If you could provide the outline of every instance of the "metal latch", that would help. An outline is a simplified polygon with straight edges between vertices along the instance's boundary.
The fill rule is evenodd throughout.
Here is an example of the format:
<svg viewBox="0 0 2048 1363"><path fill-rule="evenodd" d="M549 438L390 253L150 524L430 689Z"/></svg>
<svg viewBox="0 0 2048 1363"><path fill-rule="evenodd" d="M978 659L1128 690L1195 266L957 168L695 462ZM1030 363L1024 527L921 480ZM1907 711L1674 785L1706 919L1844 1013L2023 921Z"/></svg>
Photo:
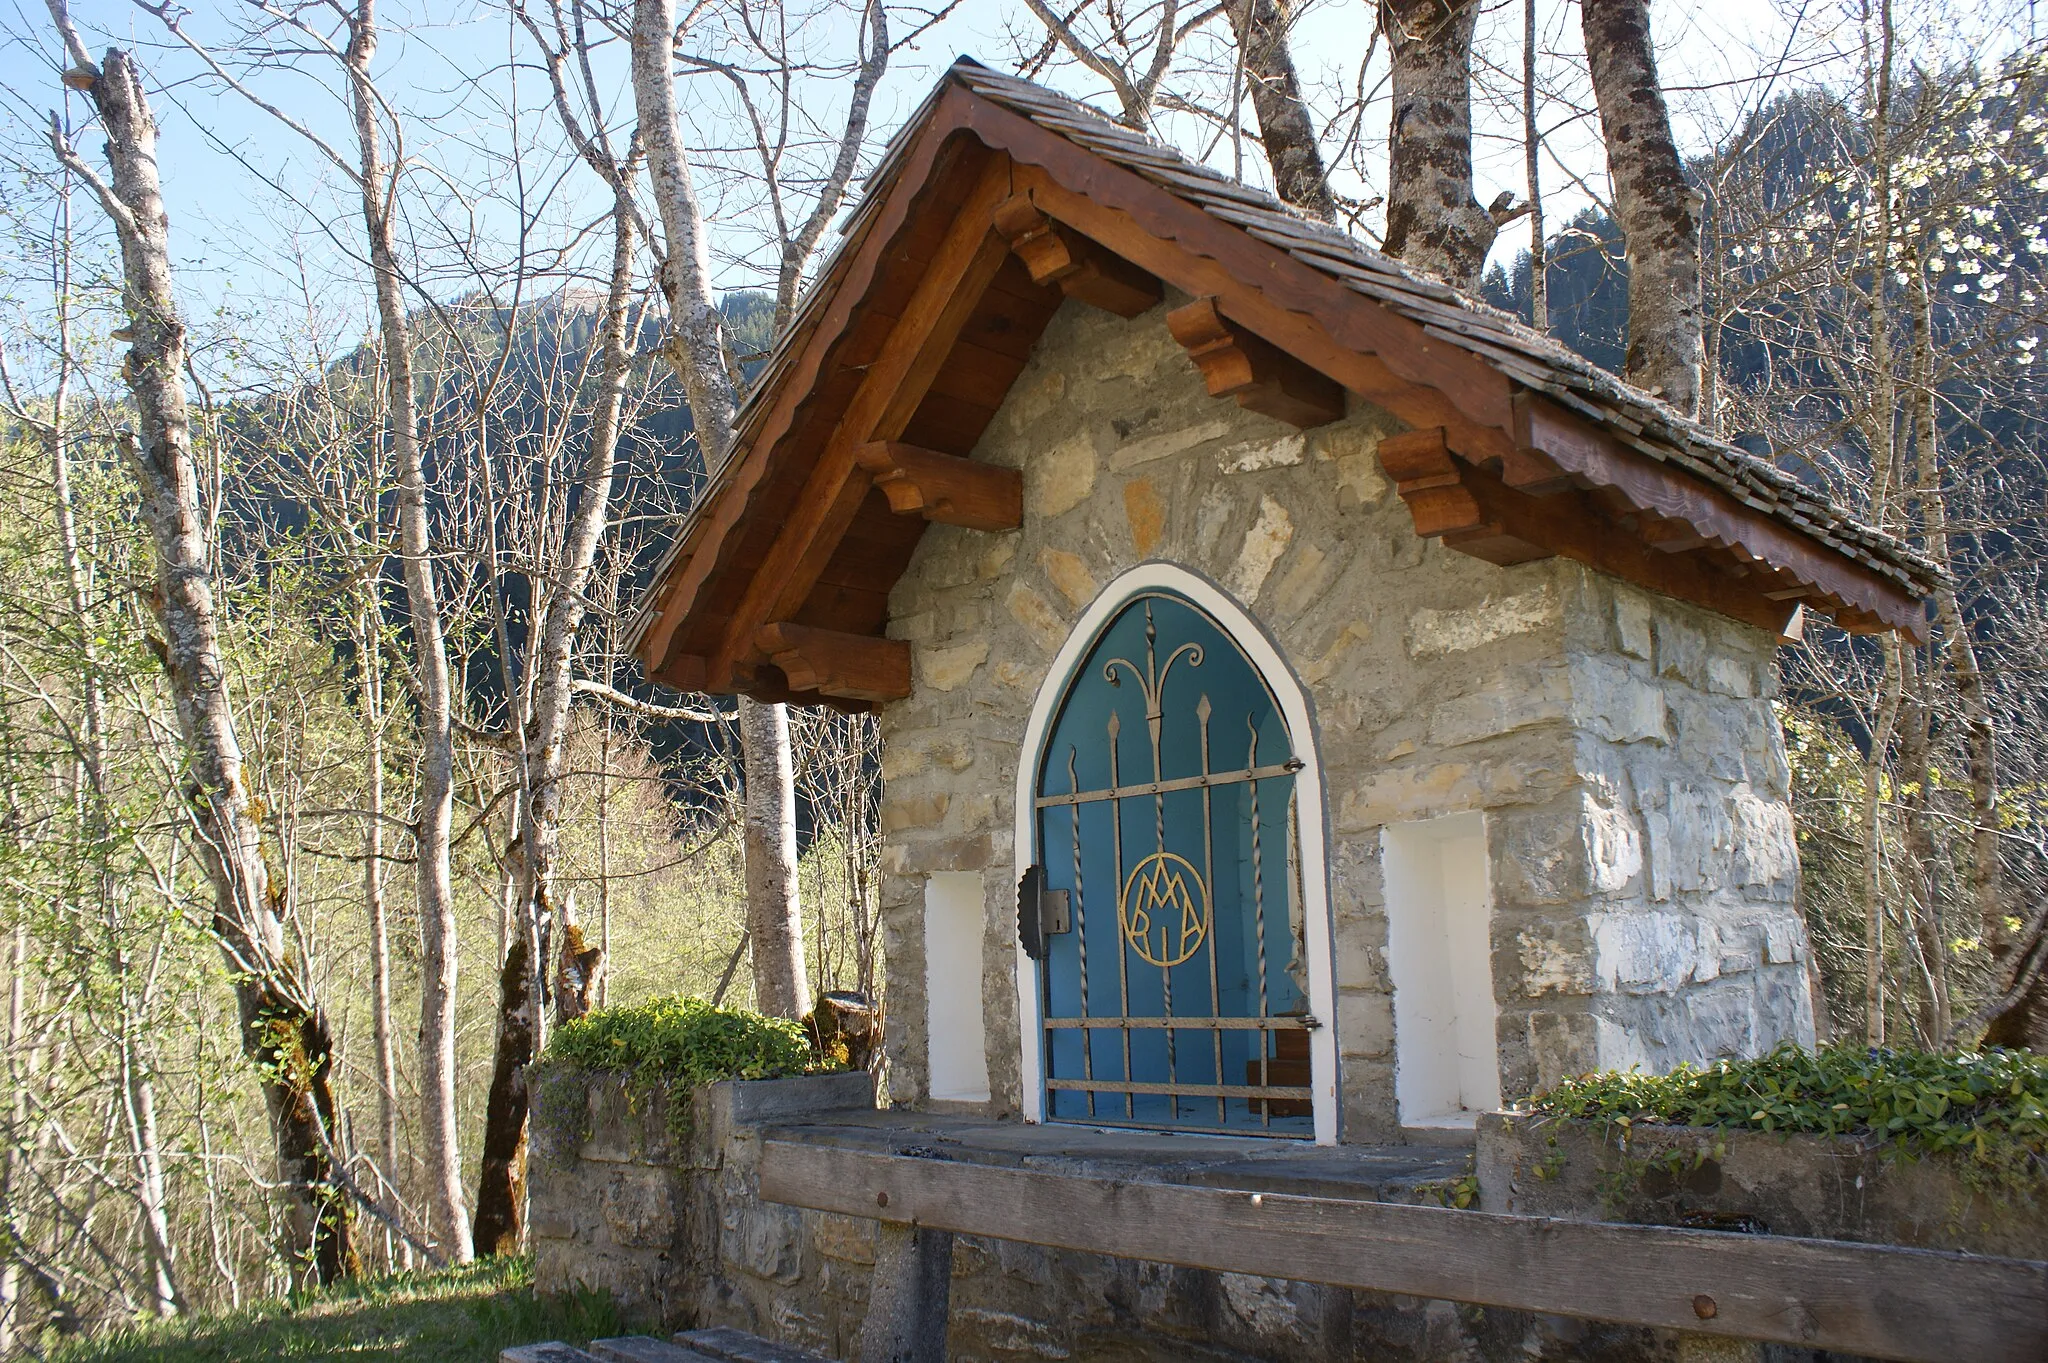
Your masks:
<svg viewBox="0 0 2048 1363"><path fill-rule="evenodd" d="M1049 950L1049 937L1072 930L1070 894L1067 890L1046 889L1044 866L1034 865L1027 869L1018 886L1018 928L1020 944L1032 960L1045 960Z"/></svg>

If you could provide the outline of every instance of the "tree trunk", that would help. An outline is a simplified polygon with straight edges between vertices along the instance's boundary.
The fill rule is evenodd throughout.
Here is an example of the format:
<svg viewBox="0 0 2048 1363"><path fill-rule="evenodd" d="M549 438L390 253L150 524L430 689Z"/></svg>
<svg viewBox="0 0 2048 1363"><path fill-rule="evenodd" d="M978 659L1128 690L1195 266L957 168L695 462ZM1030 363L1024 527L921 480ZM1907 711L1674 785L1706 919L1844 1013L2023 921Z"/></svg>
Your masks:
<svg viewBox="0 0 2048 1363"><path fill-rule="evenodd" d="M1242 56L1242 62L1278 197L1311 217L1333 222L1337 213L1315 129L1305 105L1291 51L1292 0L1235 0L1227 10Z"/></svg>
<svg viewBox="0 0 2048 1363"><path fill-rule="evenodd" d="M1601 120L1617 216L1624 235L1629 269L1629 316L1625 376L1690 417L1699 415L1703 342L1699 227L1695 193L1683 174L1656 68L1646 0L1581 0L1582 30Z"/></svg>
<svg viewBox="0 0 2048 1363"><path fill-rule="evenodd" d="M660 282L668 306L672 331L665 353L685 389L697 442L707 474L723 463L730 446L737 398L725 360L721 318L711 294L708 236L680 132L671 73L676 25L673 0L634 0L630 63L635 102L654 196L663 226L665 252Z"/></svg>
<svg viewBox="0 0 2048 1363"><path fill-rule="evenodd" d="M261 830L251 806L218 636L210 557L198 503L198 480L184 390L185 332L174 301L166 217L155 151L156 129L142 89L140 72L128 54L116 48L95 68L58 0L51 2L73 66L65 80L88 91L102 124L113 177L105 184L57 137L66 165L93 185L116 229L122 261L124 307L133 339L121 371L135 405L136 433L121 442L155 552L157 572L151 604L164 637L152 641L166 672L188 758L186 793L215 903L210 926L234 977L243 1050L259 1072L277 1155L293 1271L327 1283L357 1270L349 1207L331 1160L330 1134L335 1131L331 1037L308 980L287 955L283 922L287 909L263 859Z"/></svg>
<svg viewBox="0 0 2048 1363"><path fill-rule="evenodd" d="M1941 645L1965 712L1967 754L1970 770L1970 851L1963 879L1964 898L1976 920L1976 929L1993 963L2002 966L2013 950L2006 924L1999 828L1997 730L1970 628L1960 612L1949 533L1946 493L1940 458L1930 295L1918 262L1913 267L1910 300L1915 345L1913 411L1915 491L1922 518L1923 551L1948 574L1935 586L1936 618Z"/></svg>
<svg viewBox="0 0 2048 1363"><path fill-rule="evenodd" d="M751 938L756 1009L772 1016L799 1019L811 1010L806 976L797 877L797 841L791 748L786 705L760 703L741 698L740 721L745 763L744 841L749 933Z"/></svg>
<svg viewBox="0 0 2048 1363"><path fill-rule="evenodd" d="M1498 228L1492 215L1475 200L1472 169L1470 56L1478 9L1477 0L1382 0L1378 20L1392 52L1392 116L1384 251L1413 266L1438 275L1459 289L1475 291Z"/></svg>
<svg viewBox="0 0 2048 1363"><path fill-rule="evenodd" d="M707 236L678 127L671 74L675 21L673 0L634 0L631 68L636 108L666 242L662 283L673 329L667 354L688 395L696 436L707 471L717 469L729 452L736 398L725 362L719 315L711 297ZM755 937L757 1004L766 1008L771 998L801 1014L807 995L797 914L793 780L786 709L743 701L741 723L748 805L746 840L749 925L776 923L773 946ZM764 968L772 977L763 990Z"/></svg>
<svg viewBox="0 0 2048 1363"><path fill-rule="evenodd" d="M521 739L523 786L515 853L518 898L500 975L500 1027L488 1106L475 1235L478 1250L489 1254L518 1253L525 1235L526 1155L530 1114L528 1071L544 1042L541 990L543 926L552 924L557 944L557 1020L571 1020L589 1010L602 955L587 943L571 904L555 904L563 778L573 696L575 642L586 611L586 588L606 525L627 379L633 359L629 335L635 243L634 207L628 182L614 167L614 250L610 286L600 326L600 377L585 460L559 566L541 612L530 668L531 718Z"/></svg>
<svg viewBox="0 0 2048 1363"><path fill-rule="evenodd" d="M2012 964L1999 997L1993 1000L1989 1013L1989 1022L1981 1044L2048 1052L2048 909L2036 913L2011 954Z"/></svg>
<svg viewBox="0 0 2048 1363"><path fill-rule="evenodd" d="M1531 324L1537 331L1547 333L1549 326L1547 274L1547 245L1541 195L1540 159L1541 141L1537 117L1537 0L1524 0L1523 95L1525 175L1530 216L1531 298Z"/></svg>
<svg viewBox="0 0 2048 1363"><path fill-rule="evenodd" d="M391 1010L389 935L384 880L384 781L381 608L377 600L377 581L373 574L362 618L360 644L362 703L366 745L364 754L367 814L363 850L363 889L369 936L374 1065L378 1088L379 1150L388 1201L400 1210L407 1205L402 1191L395 1049ZM410 1243L399 1240L405 1267L411 1267Z"/></svg>
<svg viewBox="0 0 2048 1363"><path fill-rule="evenodd" d="M373 0L360 0L349 20L347 59L352 110L358 142L361 204L377 303L388 412L388 431L397 479L397 512L409 630L419 685L417 704L419 756L415 828L416 880L421 936L421 1015L419 1045L422 1115L423 1195L432 1236L443 1257L459 1264L473 1257L461 1178L455 1095L458 934L450 861L454 772L452 698L441 607L434 575L433 546L411 358L412 345L392 222L395 168L386 167L370 68L379 41Z"/></svg>

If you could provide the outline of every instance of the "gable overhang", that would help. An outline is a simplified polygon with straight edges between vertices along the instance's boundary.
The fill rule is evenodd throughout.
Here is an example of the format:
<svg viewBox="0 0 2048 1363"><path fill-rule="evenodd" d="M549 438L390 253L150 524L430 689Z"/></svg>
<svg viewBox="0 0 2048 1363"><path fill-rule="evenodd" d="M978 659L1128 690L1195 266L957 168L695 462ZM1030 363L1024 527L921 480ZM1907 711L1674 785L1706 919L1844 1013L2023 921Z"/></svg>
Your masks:
<svg viewBox="0 0 2048 1363"><path fill-rule="evenodd" d="M1053 312L1068 297L1132 315L1170 286L1197 301L1168 320L1213 393L1307 427L1342 413L1340 388L1387 409L1411 428L1382 442L1380 458L1421 534L1501 565L1558 555L1790 638L1806 609L1823 612L1850 631L1923 633L1928 582L1860 544L1805 530L1785 510L1713 482L1510 375L1517 365L1448 305L1422 323L1345 285L1346 271L1364 273L1306 224L1288 250L1274 243L1276 217L1257 191L1241 191L1266 240L1247 232L1205 178L1206 208L947 77L877 174L877 185L743 411L738 438L655 575L634 645L649 677L674 687L862 709L909 694L909 646L886 637L888 596L930 520L999 532L1023 514L1017 476L968 457ZM1148 168L1170 177L1169 152Z"/></svg>

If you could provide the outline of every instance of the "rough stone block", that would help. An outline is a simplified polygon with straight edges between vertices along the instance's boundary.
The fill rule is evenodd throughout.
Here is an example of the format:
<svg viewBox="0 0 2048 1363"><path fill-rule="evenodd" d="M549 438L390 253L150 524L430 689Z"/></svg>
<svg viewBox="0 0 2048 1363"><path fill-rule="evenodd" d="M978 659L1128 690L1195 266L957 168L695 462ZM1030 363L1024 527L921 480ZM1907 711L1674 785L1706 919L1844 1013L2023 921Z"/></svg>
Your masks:
<svg viewBox="0 0 2048 1363"><path fill-rule="evenodd" d="M1019 580L1013 584L1006 599L1006 608L1014 619L1025 628L1029 636L1046 655L1055 654L1065 640L1067 632L1066 622L1041 593Z"/></svg>
<svg viewBox="0 0 2048 1363"><path fill-rule="evenodd" d="M1333 463L1337 476L1339 506L1346 509L1377 503L1387 495L1390 486L1378 464L1377 449L1381 432L1374 426L1363 426L1347 422L1311 432L1311 444L1318 460Z"/></svg>
<svg viewBox="0 0 2048 1363"><path fill-rule="evenodd" d="M1529 1013L1526 1023L1529 1051L1536 1072L1535 1081L1538 1087L1547 1087L1564 1078L1575 1076L1602 1067L1598 1021L1587 1013L1570 1013L1544 1010Z"/></svg>
<svg viewBox="0 0 2048 1363"><path fill-rule="evenodd" d="M1064 514L1082 504L1093 490L1099 461L1093 437L1084 431L1048 448L1024 466L1026 517L1050 519Z"/></svg>
<svg viewBox="0 0 2048 1363"><path fill-rule="evenodd" d="M721 1249L726 1263L753 1276L781 1283L795 1282L800 1270L801 1216L794 1209L758 1201L754 1196L727 1196L723 1201Z"/></svg>
<svg viewBox="0 0 2048 1363"><path fill-rule="evenodd" d="M1108 461L1110 469L1121 471L1169 457L1184 454L1232 435L1237 429L1231 421L1217 417L1210 417L1182 427L1123 441L1111 454Z"/></svg>
<svg viewBox="0 0 2048 1363"><path fill-rule="evenodd" d="M1440 702L1429 713L1429 742L1439 748L1458 747L1533 726L1564 721L1569 714L1572 698L1571 679L1563 668L1547 667L1535 670L1533 674L1497 678L1479 692Z"/></svg>
<svg viewBox="0 0 2048 1363"><path fill-rule="evenodd" d="M1304 462L1306 439L1302 434L1290 434L1267 440L1255 440L1226 445L1221 452L1218 466L1224 474L1237 474L1293 466Z"/></svg>
<svg viewBox="0 0 2048 1363"><path fill-rule="evenodd" d="M1414 657L1422 657L1467 652L1498 640L1543 629L1561 621L1561 602L1553 585L1547 581L1522 593L1501 597L1476 607L1446 609L1426 608L1415 611L1410 619L1409 650Z"/></svg>
<svg viewBox="0 0 2048 1363"><path fill-rule="evenodd" d="M599 1363L591 1354L558 1341L548 1341L540 1343L506 1348L500 1354L501 1363Z"/></svg>
<svg viewBox="0 0 2048 1363"><path fill-rule="evenodd" d="M811 1243L821 1255L851 1263L870 1264L875 1263L876 1221L830 1213L818 1213L808 1219Z"/></svg>
<svg viewBox="0 0 2048 1363"><path fill-rule="evenodd" d="M1124 484L1123 495L1126 520L1135 554L1138 559L1149 558L1160 543L1166 524L1166 508L1153 482L1144 478L1135 478Z"/></svg>
<svg viewBox="0 0 2048 1363"><path fill-rule="evenodd" d="M1707 666L1707 684L1710 691L1720 695L1739 698L1753 697L1757 690L1754 671L1747 659L1716 656L1709 660Z"/></svg>
<svg viewBox="0 0 2048 1363"><path fill-rule="evenodd" d="M1228 583L1241 601L1250 602L1256 600L1267 578L1292 541L1294 534L1294 524L1286 508L1271 496L1261 496L1257 518L1247 533L1230 572Z"/></svg>
<svg viewBox="0 0 2048 1363"><path fill-rule="evenodd" d="M1039 564L1049 581L1074 608L1084 607L1093 599L1098 589L1096 581L1083 558L1066 550L1048 546L1040 550Z"/></svg>
<svg viewBox="0 0 2048 1363"><path fill-rule="evenodd" d="M1666 744L1672 737L1669 711L1663 689L1625 664L1604 658L1581 658L1572 667L1573 717L1589 734L1609 742L1624 744L1643 742Z"/></svg>
<svg viewBox="0 0 2048 1363"><path fill-rule="evenodd" d="M951 691L967 681L988 656L989 644L986 638L959 645L922 650L916 656L919 679L923 685L939 691Z"/></svg>
<svg viewBox="0 0 2048 1363"><path fill-rule="evenodd" d="M1707 641L1701 630L1677 617L1677 608L1662 603L1654 623L1656 666L1661 675L1701 685L1705 682L1705 667L1708 655Z"/></svg>
<svg viewBox="0 0 2048 1363"><path fill-rule="evenodd" d="M1616 646L1626 655L1647 661L1653 657L1653 640L1652 621L1655 607L1647 597L1617 583L1614 588L1613 614Z"/></svg>

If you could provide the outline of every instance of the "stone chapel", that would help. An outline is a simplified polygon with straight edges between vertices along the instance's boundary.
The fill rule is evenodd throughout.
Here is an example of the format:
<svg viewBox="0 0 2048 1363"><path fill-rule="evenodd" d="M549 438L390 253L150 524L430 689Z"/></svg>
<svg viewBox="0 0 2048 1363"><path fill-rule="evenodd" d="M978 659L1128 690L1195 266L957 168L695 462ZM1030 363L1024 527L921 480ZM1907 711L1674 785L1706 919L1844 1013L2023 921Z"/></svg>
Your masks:
<svg viewBox="0 0 2048 1363"><path fill-rule="evenodd" d="M1856 632L1920 631L1932 567L1800 482L1508 318L1058 95L961 61L895 140L822 276L746 396L737 437L661 564L637 625L646 674L676 688L874 711L883 733L887 1098L911 1108L1044 1122L1363 1143L1431 1139L1562 1075L1750 1054L1815 1034L1810 953L1795 900L1798 870L1772 653L1814 613Z"/></svg>

